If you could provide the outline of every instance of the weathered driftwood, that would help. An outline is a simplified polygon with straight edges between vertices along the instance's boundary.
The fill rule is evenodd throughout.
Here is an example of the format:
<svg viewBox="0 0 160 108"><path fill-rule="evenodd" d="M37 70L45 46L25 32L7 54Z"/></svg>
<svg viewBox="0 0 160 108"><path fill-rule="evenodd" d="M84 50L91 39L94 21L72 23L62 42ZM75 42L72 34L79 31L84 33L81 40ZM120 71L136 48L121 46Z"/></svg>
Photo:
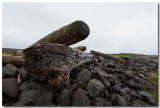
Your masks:
<svg viewBox="0 0 160 108"><path fill-rule="evenodd" d="M119 62L124 63L128 62L128 61L122 58L110 56L110 55L99 52L92 50L89 52L97 56L100 56L106 59L110 59L116 62Z"/></svg>
<svg viewBox="0 0 160 108"><path fill-rule="evenodd" d="M23 56L23 50L17 50L13 52L13 56Z"/></svg>
<svg viewBox="0 0 160 108"><path fill-rule="evenodd" d="M12 64L18 67L21 67L24 61L23 57L21 56L11 56L3 55L2 58L2 64L4 65L8 64Z"/></svg>
<svg viewBox="0 0 160 108"><path fill-rule="evenodd" d="M40 44L46 42L55 43L64 44L68 46L76 43L80 41L86 39L90 32L88 25L85 22L81 21L76 21L59 29L49 34L32 45L30 47L34 45Z"/></svg>
<svg viewBox="0 0 160 108"><path fill-rule="evenodd" d="M24 63L24 67L27 71L31 73L32 76L41 81L48 81L50 85L54 86L58 86L67 83L68 80L69 82L69 75L71 70L75 67L86 62L88 62L94 60L94 56L91 54L82 52L82 51L72 48L62 44L50 43L47 42L47 43L38 44L23 50L25 57L24 56L25 61Z"/></svg>
<svg viewBox="0 0 160 108"><path fill-rule="evenodd" d="M80 47L76 47L74 48L82 51L85 51L86 50L86 46L78 46Z"/></svg>

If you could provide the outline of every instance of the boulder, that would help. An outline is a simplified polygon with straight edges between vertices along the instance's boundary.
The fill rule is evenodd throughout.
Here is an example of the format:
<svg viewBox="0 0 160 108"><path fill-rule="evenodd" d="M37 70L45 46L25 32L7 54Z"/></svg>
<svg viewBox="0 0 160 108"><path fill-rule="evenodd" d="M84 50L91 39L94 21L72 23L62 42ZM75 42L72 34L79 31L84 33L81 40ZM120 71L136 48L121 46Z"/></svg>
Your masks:
<svg viewBox="0 0 160 108"><path fill-rule="evenodd" d="M103 89L104 90L105 87L104 86L102 83L103 82L99 82L101 81L95 79L91 79L90 81L89 79L88 85L87 83L86 89L91 97L101 97L101 93Z"/></svg>
<svg viewBox="0 0 160 108"><path fill-rule="evenodd" d="M22 67L18 70L20 74L22 80L24 81L28 80L29 76L29 72L28 72Z"/></svg>
<svg viewBox="0 0 160 108"><path fill-rule="evenodd" d="M11 64L7 64L7 65L2 67L2 73L5 75L13 77L17 77L18 75L18 70L17 72L18 68L17 67Z"/></svg>
<svg viewBox="0 0 160 108"><path fill-rule="evenodd" d="M89 106L90 104L90 102L88 98L83 94L76 91L76 92L73 93L72 98L72 105L75 106Z"/></svg>
<svg viewBox="0 0 160 108"><path fill-rule="evenodd" d="M67 89L62 89L60 93L58 95L56 99L56 102L61 105L65 106L69 106L70 104L70 98L69 91L65 90Z"/></svg>
<svg viewBox="0 0 160 108"><path fill-rule="evenodd" d="M138 91L138 95L139 93L143 98L145 102L150 104L151 105L155 105L155 100L153 95L149 93L140 91Z"/></svg>
<svg viewBox="0 0 160 108"><path fill-rule="evenodd" d="M88 92L80 88L79 87L76 91L76 92L86 95L88 94Z"/></svg>
<svg viewBox="0 0 160 108"><path fill-rule="evenodd" d="M2 91L3 95L7 96L11 98L16 99L19 97L20 92L19 92L17 80L14 78L4 78L6 79L2 79Z"/></svg>
<svg viewBox="0 0 160 108"><path fill-rule="evenodd" d="M88 81L89 80L91 75L90 70L89 72L86 68L82 68L82 69L78 74L77 81L80 82Z"/></svg>
<svg viewBox="0 0 160 108"><path fill-rule="evenodd" d="M48 98L48 94L52 94L51 93L50 91L42 90L28 90L30 91L26 91L22 92L19 98L19 100L18 104L21 104L23 106L34 106L35 104L36 99L41 98L42 98L41 95L42 93L43 98L48 99L49 99L54 95L50 95ZM46 96L45 94L46 92Z"/></svg>
<svg viewBox="0 0 160 108"><path fill-rule="evenodd" d="M111 91L112 93L116 93L120 91L121 87L119 84L115 84L115 85L111 87Z"/></svg>
<svg viewBox="0 0 160 108"><path fill-rule="evenodd" d="M97 106L105 106L107 102L106 101L105 99L101 98L96 98L92 101L92 105Z"/></svg>
<svg viewBox="0 0 160 108"><path fill-rule="evenodd" d="M26 81L22 83L19 87L19 89L21 92L31 90L43 90L44 88L43 89L43 84L42 84L38 82L30 82Z"/></svg>
<svg viewBox="0 0 160 108"><path fill-rule="evenodd" d="M127 103L126 102L119 94L115 93L113 94L111 94L110 102L111 102L113 106L127 106Z"/></svg>

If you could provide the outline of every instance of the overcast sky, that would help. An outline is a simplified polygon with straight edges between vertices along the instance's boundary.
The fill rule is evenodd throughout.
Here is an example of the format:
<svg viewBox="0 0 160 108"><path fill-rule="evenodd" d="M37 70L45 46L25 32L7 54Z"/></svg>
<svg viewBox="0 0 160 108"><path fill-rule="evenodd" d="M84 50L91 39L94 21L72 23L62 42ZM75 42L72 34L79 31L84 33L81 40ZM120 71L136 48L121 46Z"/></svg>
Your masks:
<svg viewBox="0 0 160 108"><path fill-rule="evenodd" d="M83 46L81 45L87 46L87 52L94 50L99 51L105 53L134 53L152 55L158 54L158 4L156 3L95 3L37 3L26 3L2 3L2 23L3 21L2 28L2 48L18 48L22 49L26 48L43 37L55 30L76 20L81 20L87 23L90 29L90 35L83 41L71 46L72 47L79 46Z"/></svg>

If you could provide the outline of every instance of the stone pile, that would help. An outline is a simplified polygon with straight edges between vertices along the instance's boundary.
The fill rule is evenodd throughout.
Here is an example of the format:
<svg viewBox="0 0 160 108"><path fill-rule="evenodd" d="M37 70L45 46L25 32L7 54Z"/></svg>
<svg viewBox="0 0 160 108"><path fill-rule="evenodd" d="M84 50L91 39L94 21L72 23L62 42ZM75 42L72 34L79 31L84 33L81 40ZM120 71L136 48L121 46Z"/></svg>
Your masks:
<svg viewBox="0 0 160 108"><path fill-rule="evenodd" d="M105 59L101 57L96 56L97 61L92 61L81 65L73 69L70 73L70 79L68 83L63 85L57 86L52 86L47 82L41 82L31 76L29 72L28 72L22 67L18 69L18 68L11 64L8 64L2 67L2 72L3 78L2 80L3 106L155 106L155 100L153 95L149 93L142 91L142 88L145 87L146 83L149 79L149 72L158 71L158 62L146 59L133 58L129 58L125 57L124 59L128 61L127 63L116 62L110 59ZM17 82L18 74L20 74L21 83L20 84Z"/></svg>

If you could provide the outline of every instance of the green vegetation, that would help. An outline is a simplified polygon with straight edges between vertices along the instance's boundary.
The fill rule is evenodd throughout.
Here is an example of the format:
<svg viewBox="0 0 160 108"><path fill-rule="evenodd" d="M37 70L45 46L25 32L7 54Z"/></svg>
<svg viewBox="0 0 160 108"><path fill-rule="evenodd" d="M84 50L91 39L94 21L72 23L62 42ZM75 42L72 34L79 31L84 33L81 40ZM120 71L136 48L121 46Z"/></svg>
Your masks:
<svg viewBox="0 0 160 108"><path fill-rule="evenodd" d="M147 81L145 86L146 87L141 90L149 93L153 95L155 99L156 103L156 105L158 105L158 72L151 72L153 73L149 73L150 77L150 81ZM153 87L154 89L155 90L150 89L146 89L150 87ZM157 87L153 85L154 83L155 85L156 83Z"/></svg>
<svg viewBox="0 0 160 108"><path fill-rule="evenodd" d="M133 58L134 56L130 54L109 54L112 56L125 57L129 57Z"/></svg>
<svg viewBox="0 0 160 108"><path fill-rule="evenodd" d="M2 55L8 55L12 56L12 53L2 53Z"/></svg>

